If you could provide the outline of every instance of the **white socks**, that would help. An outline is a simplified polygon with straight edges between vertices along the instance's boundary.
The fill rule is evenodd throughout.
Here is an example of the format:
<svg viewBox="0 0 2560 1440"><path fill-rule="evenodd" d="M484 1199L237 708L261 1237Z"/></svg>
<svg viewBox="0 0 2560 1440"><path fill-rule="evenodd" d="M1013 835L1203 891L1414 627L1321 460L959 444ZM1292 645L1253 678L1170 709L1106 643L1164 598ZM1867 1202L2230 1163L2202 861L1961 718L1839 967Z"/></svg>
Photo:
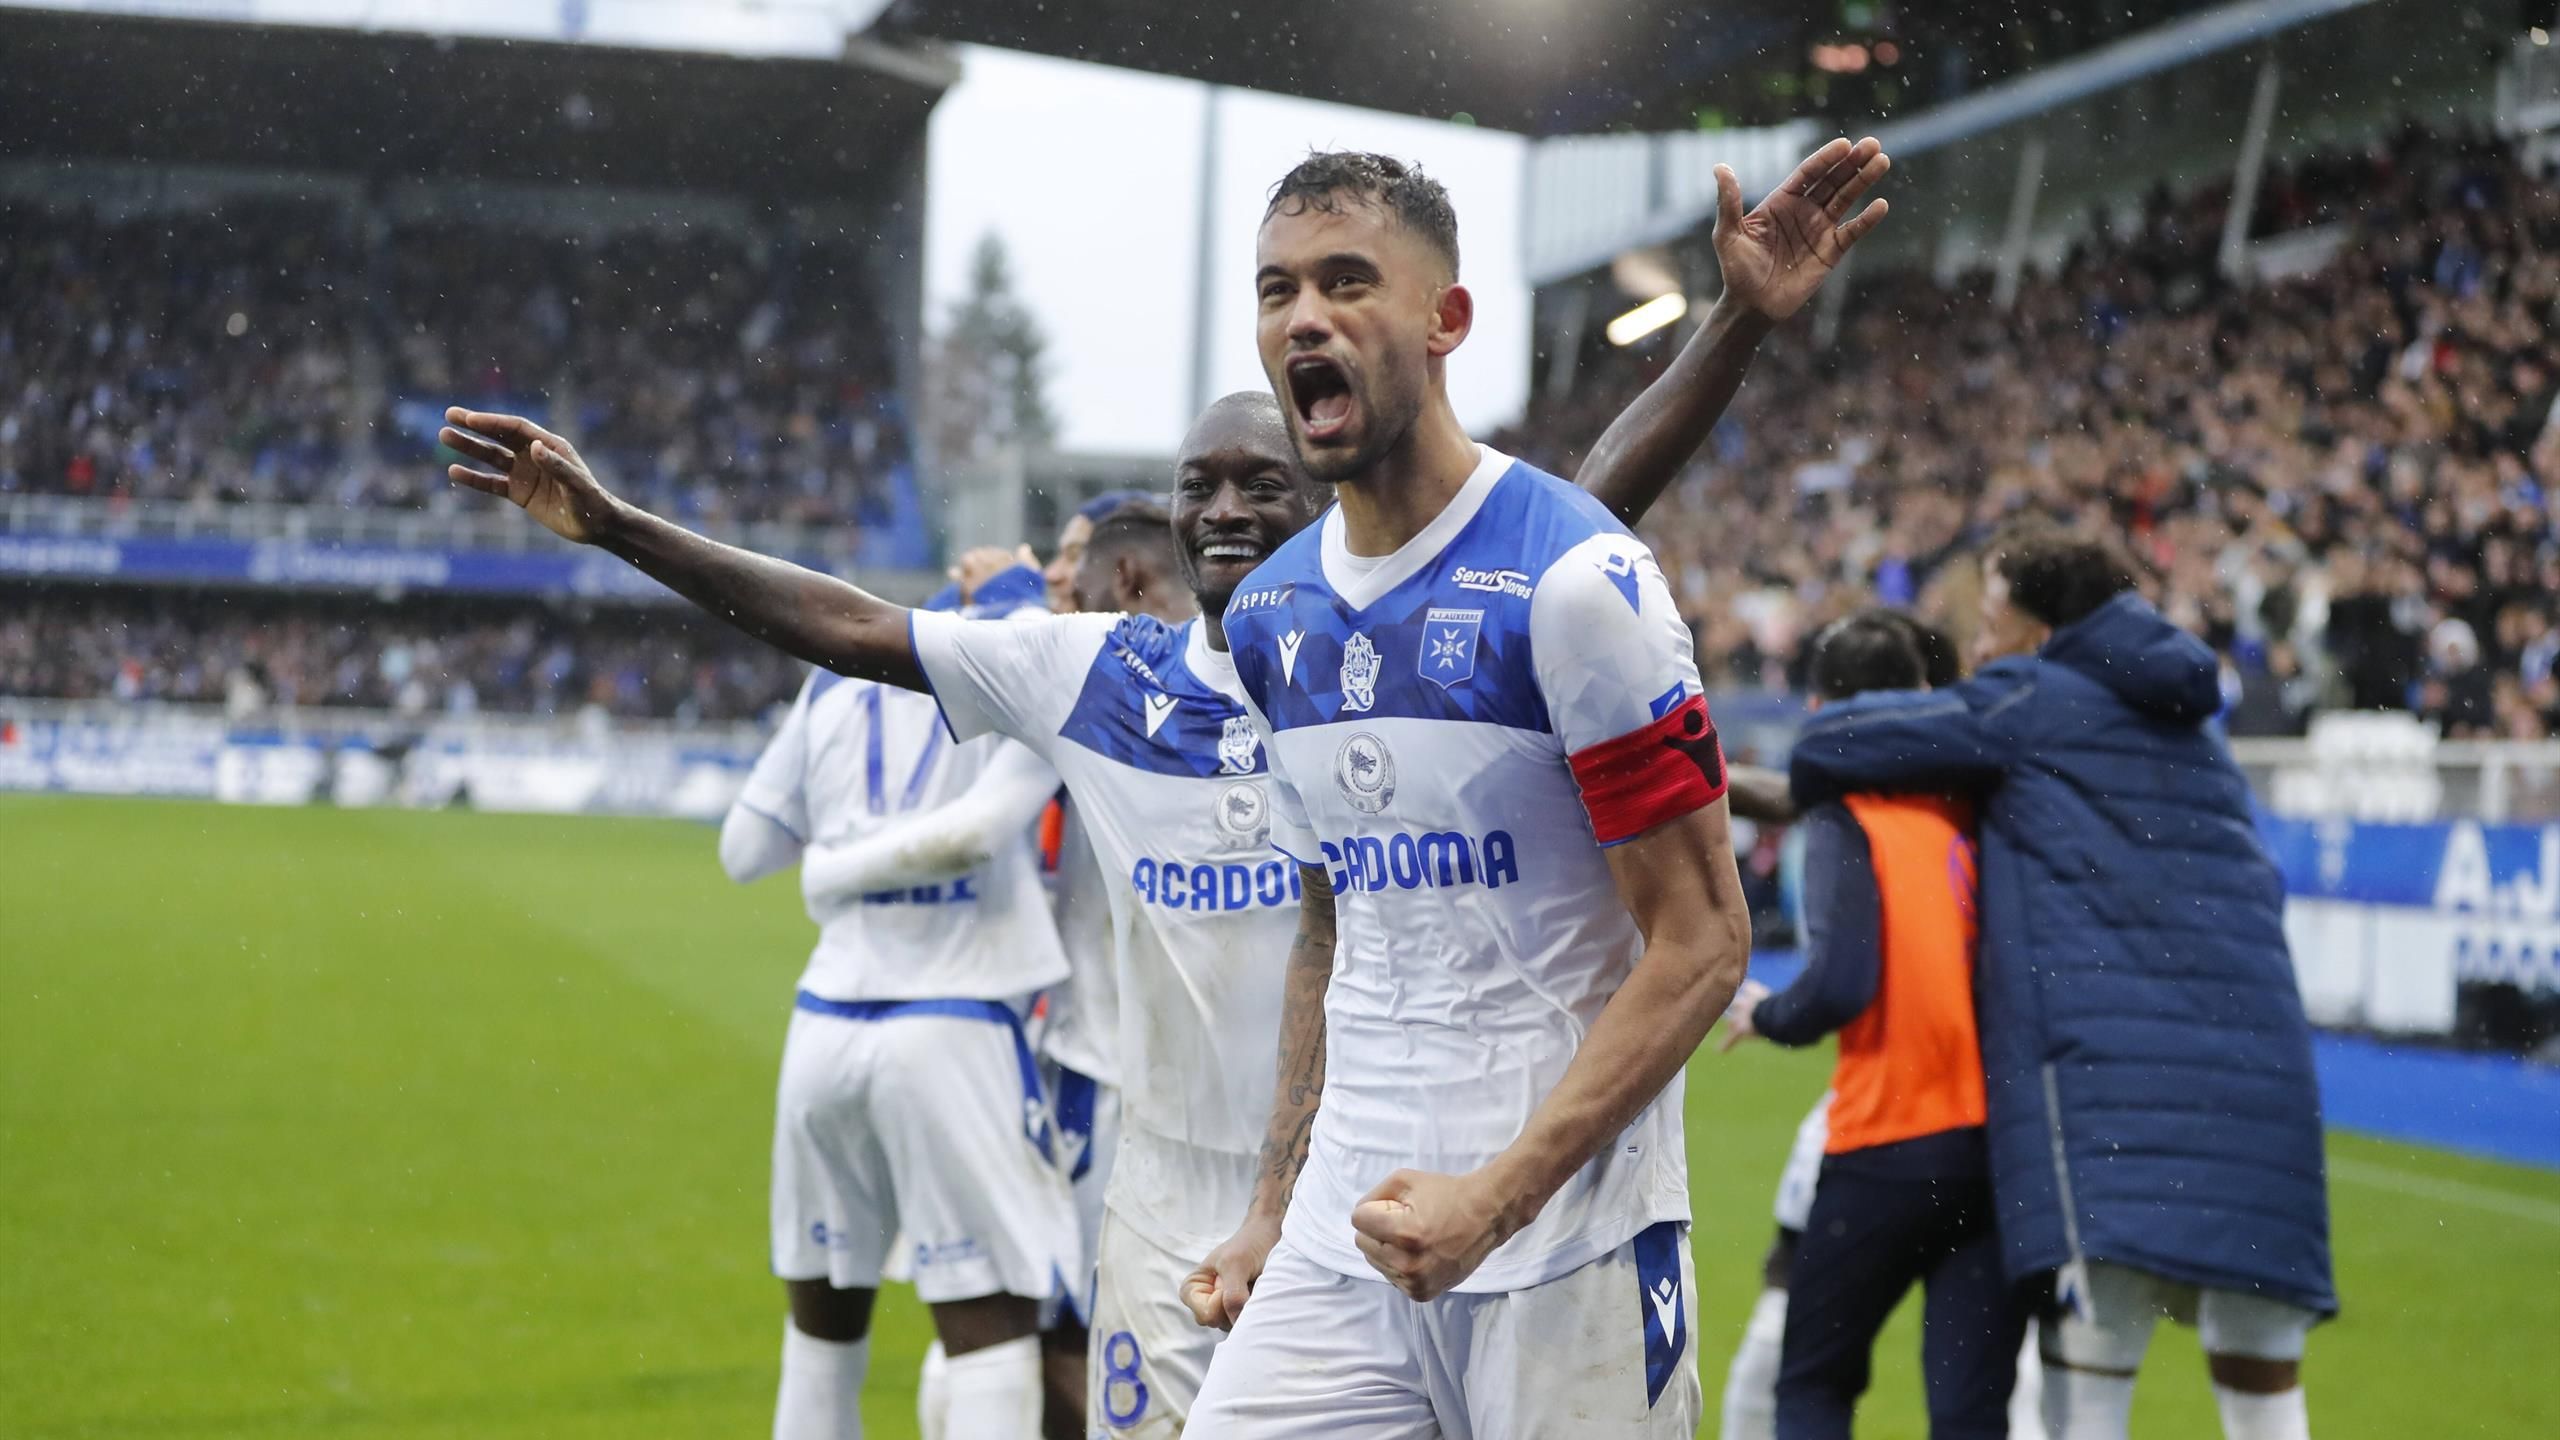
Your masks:
<svg viewBox="0 0 2560 1440"><path fill-rule="evenodd" d="M2047 1440L2041 1409L2044 1369L2041 1357L2037 1324L2030 1321L2017 1361L2016 1376L2008 1412L2010 1440Z"/></svg>
<svg viewBox="0 0 2560 1440"><path fill-rule="evenodd" d="M945 1440L1036 1440L1040 1433L1043 1398L1040 1343L1036 1334L948 1358L945 1363L947 1392Z"/></svg>
<svg viewBox="0 0 2560 1440"><path fill-rule="evenodd" d="M1721 1440L1774 1440L1775 1388L1778 1379L1788 1297L1787 1290L1764 1289L1756 1300L1741 1343L1732 1360L1723 1394Z"/></svg>
<svg viewBox="0 0 2560 1440"><path fill-rule="evenodd" d="M868 1342L838 1343L807 1336L787 1321L774 1426L774 1440L858 1440L862 1433L860 1397L868 1365Z"/></svg>
<svg viewBox="0 0 2560 1440"><path fill-rule="evenodd" d="M2127 1440L2135 1378L2073 1369L2050 1362L2043 1367L2042 1407L2048 1440Z"/></svg>
<svg viewBox="0 0 2560 1440"><path fill-rule="evenodd" d="M918 1415L921 1440L947 1440L949 1400L948 1356L938 1338L929 1347L920 1370L918 1393Z"/></svg>
<svg viewBox="0 0 2560 1440"><path fill-rule="evenodd" d="M2226 1440L2309 1440L2306 1397L2300 1386L2272 1394L2257 1394L2233 1390L2217 1384L2213 1389Z"/></svg>

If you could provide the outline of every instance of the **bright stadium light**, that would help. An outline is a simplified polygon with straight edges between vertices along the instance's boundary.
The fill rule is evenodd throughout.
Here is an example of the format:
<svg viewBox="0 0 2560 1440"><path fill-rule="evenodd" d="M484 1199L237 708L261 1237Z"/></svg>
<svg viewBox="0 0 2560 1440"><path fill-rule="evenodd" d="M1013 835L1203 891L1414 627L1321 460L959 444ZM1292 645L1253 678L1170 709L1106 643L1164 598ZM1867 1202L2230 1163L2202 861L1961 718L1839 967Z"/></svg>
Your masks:
<svg viewBox="0 0 2560 1440"><path fill-rule="evenodd" d="M1626 347L1681 318L1686 312L1689 303L1683 293L1672 291L1640 304L1610 321L1605 329L1606 338L1615 346Z"/></svg>

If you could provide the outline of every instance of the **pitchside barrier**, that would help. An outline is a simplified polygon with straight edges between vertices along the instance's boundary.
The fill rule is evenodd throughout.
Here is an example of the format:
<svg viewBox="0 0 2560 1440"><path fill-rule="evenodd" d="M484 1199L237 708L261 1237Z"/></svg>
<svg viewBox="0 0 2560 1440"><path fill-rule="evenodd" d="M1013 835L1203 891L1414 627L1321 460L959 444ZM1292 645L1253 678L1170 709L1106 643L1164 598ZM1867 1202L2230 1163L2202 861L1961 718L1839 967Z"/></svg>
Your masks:
<svg viewBox="0 0 2560 1440"><path fill-rule="evenodd" d="M2233 749L2261 799L2260 829L2283 874L2294 965L2313 1020L2328 1027L2529 1052L2560 1036L2560 742L2447 742L2407 715L2324 715L2304 740L2239 740ZM213 706L0 700L0 790L187 796L242 804L435 807L716 819L725 812L764 741L757 726L702 727L612 719L592 710L557 717L416 715L310 708L230 716ZM1735 695L1718 710L1737 758L1774 758L1799 710L1781 697Z"/></svg>
<svg viewBox="0 0 2560 1440"><path fill-rule="evenodd" d="M2288 933L2306 1003L2317 1024L2393 1035L2453 1037L2494 1048L2536 1050L2560 1033L2560 742L2443 742L2429 726L2405 714L2322 715L2304 740L2239 740L2233 748L2264 804L2260 828L2285 877Z"/></svg>
<svg viewBox="0 0 2560 1440"><path fill-rule="evenodd" d="M439 807L546 813L603 813L715 819L724 814L762 745L763 734L753 726L699 727L612 719L592 710L558 717L409 715L351 710L282 710L233 717L212 706L27 702L0 698L0 790L192 797L242 804Z"/></svg>

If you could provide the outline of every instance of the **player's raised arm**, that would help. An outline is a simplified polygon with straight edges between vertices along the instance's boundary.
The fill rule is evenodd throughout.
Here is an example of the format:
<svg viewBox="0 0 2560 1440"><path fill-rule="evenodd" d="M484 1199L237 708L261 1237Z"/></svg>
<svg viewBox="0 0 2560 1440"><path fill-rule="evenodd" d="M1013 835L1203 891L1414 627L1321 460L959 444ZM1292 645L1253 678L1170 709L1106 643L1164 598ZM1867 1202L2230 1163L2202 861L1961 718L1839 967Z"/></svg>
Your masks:
<svg viewBox="0 0 2560 1440"><path fill-rule="evenodd" d="M1596 442L1579 474L1580 483L1630 526L1645 513L1712 430L1740 385L1758 343L1775 325L1795 314L1844 262L1851 248L1882 221L1889 207L1879 198L1857 211L1857 202L1890 168L1890 160L1873 137L1852 144L1844 138L1833 140L1805 159L1784 183L1746 214L1737 177L1728 166L1716 166L1720 208L1714 239L1725 288L1704 322L1664 373L1629 405Z"/></svg>
<svg viewBox="0 0 2560 1440"><path fill-rule="evenodd" d="M1307 1161L1311 1136L1323 1091L1326 1057L1325 1000L1334 962L1336 942L1335 903L1328 870L1322 865L1303 865L1299 928L1289 954L1282 1005L1278 1072L1272 1114L1261 1151L1251 1208L1236 1234L1220 1246L1184 1281L1183 1298L1198 1324L1228 1330L1239 1317L1279 1234L1298 1176ZM1253 1063L1253 1057L1230 1057L1233 1063Z"/></svg>
<svg viewBox="0 0 2560 1440"><path fill-rule="evenodd" d="M827 575L704 538L618 499L605 489L566 440L521 417L455 408L449 409L439 440L476 463L448 467L454 483L512 501L557 535L613 553L715 616L790 654L839 673L920 690L928 687L911 642L907 610Z"/></svg>

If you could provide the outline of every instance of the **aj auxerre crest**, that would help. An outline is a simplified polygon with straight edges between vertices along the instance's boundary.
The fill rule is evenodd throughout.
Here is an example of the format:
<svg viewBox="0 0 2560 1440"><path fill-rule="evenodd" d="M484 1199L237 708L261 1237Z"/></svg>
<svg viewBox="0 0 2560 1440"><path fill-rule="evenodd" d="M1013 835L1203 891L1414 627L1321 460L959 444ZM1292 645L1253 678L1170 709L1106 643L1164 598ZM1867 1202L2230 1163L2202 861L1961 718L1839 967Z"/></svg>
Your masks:
<svg viewBox="0 0 2560 1440"><path fill-rule="evenodd" d="M1363 730L1348 737L1338 751L1333 768L1337 786L1347 803L1362 813L1377 814L1391 802L1395 789L1395 768L1391 753L1379 737Z"/></svg>
<svg viewBox="0 0 2560 1440"><path fill-rule="evenodd" d="M1430 608L1417 663L1419 674L1446 689L1470 678L1474 672L1476 643L1484 611L1477 609Z"/></svg>
<svg viewBox="0 0 2560 1440"><path fill-rule="evenodd" d="M1374 646L1365 633L1355 632L1344 646L1340 682L1343 699L1340 709L1344 712L1368 712L1375 704L1375 687L1380 668L1378 656Z"/></svg>
<svg viewBox="0 0 2560 1440"><path fill-rule="evenodd" d="M1241 714L1226 718L1218 747L1220 774L1245 775L1253 773L1255 756L1260 743L1250 718Z"/></svg>

